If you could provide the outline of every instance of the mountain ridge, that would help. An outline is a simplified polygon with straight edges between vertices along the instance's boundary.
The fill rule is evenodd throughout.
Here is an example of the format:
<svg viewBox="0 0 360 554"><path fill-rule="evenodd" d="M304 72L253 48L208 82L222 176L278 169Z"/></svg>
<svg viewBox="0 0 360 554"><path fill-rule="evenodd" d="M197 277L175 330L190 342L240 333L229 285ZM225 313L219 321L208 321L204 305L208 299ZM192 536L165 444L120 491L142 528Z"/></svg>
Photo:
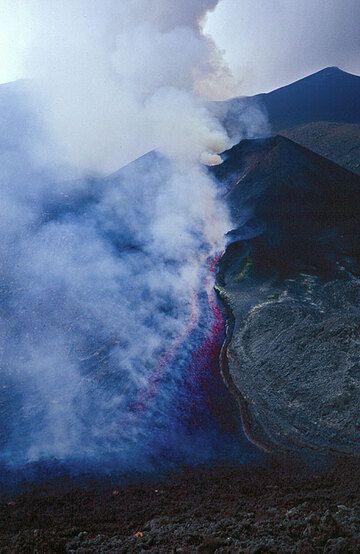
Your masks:
<svg viewBox="0 0 360 554"><path fill-rule="evenodd" d="M360 405L357 342L360 335L360 312L358 307L360 266L360 252L357 239L360 232L360 177L321 156L281 136L264 139L243 141L224 154L224 163L212 170L223 184L225 195L234 223L234 229L229 235L230 242L220 262L217 287L220 296L227 309L228 333L222 356L222 370L225 380L239 404L246 433L253 442L274 453L295 451L298 455L359 456L358 439L358 416Z"/></svg>
<svg viewBox="0 0 360 554"><path fill-rule="evenodd" d="M331 67L306 76L294 82L267 93L261 93L253 96L233 98L216 104L212 108L215 115L219 118L231 137L240 137L241 118L249 111L253 116L256 111L263 114L264 123L259 128L260 135L266 136L270 134L275 134L282 130L313 122L322 121L354 123L360 123L360 77L341 70L337 68ZM247 136L246 132L241 135L247 138L254 138L254 136ZM266 128L265 121L267 117L268 127Z"/></svg>

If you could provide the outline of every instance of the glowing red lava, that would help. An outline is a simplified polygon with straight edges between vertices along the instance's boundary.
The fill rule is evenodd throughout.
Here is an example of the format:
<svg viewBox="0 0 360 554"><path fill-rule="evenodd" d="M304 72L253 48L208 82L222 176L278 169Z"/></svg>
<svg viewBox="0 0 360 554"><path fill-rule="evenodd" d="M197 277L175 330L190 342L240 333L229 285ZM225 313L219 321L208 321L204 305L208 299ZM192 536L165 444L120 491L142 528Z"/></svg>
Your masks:
<svg viewBox="0 0 360 554"><path fill-rule="evenodd" d="M219 357L224 331L224 320L222 312L218 304L213 285L215 272L220 255L209 259L205 282L205 288L207 300L210 327L206 323L201 344L190 356L189 365L189 382L187 388L194 407L200 394L205 399L205 403L210 412L217 417L220 409L216 407L218 403L212 401L214 390L221 380L219 373ZM131 407L132 412L143 412L149 403L159 392L159 384L171 362L174 360L180 349L191 334L199 324L201 315L200 310L199 293L193 290L190 301L190 315L188 323L182 332L171 346L160 358L147 384L146 389L141 392L137 400Z"/></svg>
<svg viewBox="0 0 360 554"><path fill-rule="evenodd" d="M136 402L130 407L135 411L142 411L146 408L146 404L158 393L158 385L166 370L169 365L174 359L181 346L183 345L186 339L199 323L200 312L197 295L196 291L192 291L190 299L190 317L187 325L168 351L165 352L160 358L147 384L146 389L141 392Z"/></svg>

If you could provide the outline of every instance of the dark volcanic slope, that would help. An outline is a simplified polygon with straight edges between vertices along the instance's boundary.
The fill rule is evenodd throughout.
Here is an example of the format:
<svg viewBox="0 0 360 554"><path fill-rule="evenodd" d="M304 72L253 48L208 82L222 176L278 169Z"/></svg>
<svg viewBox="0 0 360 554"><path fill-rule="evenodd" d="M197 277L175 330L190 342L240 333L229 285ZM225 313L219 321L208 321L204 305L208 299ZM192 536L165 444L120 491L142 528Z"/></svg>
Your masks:
<svg viewBox="0 0 360 554"><path fill-rule="evenodd" d="M149 553L156 554L185 553L249 554L262 553L323 554L358 553L360 545L360 481L358 464L340 465L326 472L300 471L298 467L286 472L280 465L267 463L267 468L253 466L207 470L187 471L173 476L164 482L125 487L118 485L98 487L91 490L78 490L65 482L65 491L48 487L31 491L0 504L0 554L61 553L94 554L103 553L112 554Z"/></svg>
<svg viewBox="0 0 360 554"><path fill-rule="evenodd" d="M352 171L360 174L360 124L341 123L337 122L320 121L307 124L281 131L280 134L302 145Z"/></svg>
<svg viewBox="0 0 360 554"><path fill-rule="evenodd" d="M225 124L233 135L234 121L241 119L237 115L244 112L244 106L248 104L252 105L256 104L263 106L268 115L270 131L275 132L283 129L305 124L310 122L323 121L355 123L360 123L360 77L345 72L335 67L329 67L286 86L265 94L261 94L251 97L235 98L223 103L227 107L228 114L225 119Z"/></svg>
<svg viewBox="0 0 360 554"><path fill-rule="evenodd" d="M267 94L259 95L258 99L263 102L267 110L273 131L309 122L320 121L340 121L354 123L360 123L360 77L345 72L335 67L330 67L302 79L296 82Z"/></svg>
<svg viewBox="0 0 360 554"><path fill-rule="evenodd" d="M229 246L221 262L218 290L235 317L233 334L224 357L225 377L240 401L245 425L252 439L273 450L314 450L327 453L360 454L360 351L360 290L359 285L360 177L282 137L258 141L244 141L225 154L226 162L213 170L228 188L226 197L238 229L232 233L235 242Z"/></svg>
<svg viewBox="0 0 360 554"><path fill-rule="evenodd" d="M226 198L237 226L244 237L254 233L260 235L256 240L254 253L258 267L267 268L272 272L277 271L303 270L326 271L329 265L333 268L332 259L335 251L342 251L342 256L359 255L358 240L352 235L359 227L360 177L283 137L277 137L262 140L243 141L224 154L225 162L213 168L214 175L228 187ZM342 232L334 235L335 229Z"/></svg>

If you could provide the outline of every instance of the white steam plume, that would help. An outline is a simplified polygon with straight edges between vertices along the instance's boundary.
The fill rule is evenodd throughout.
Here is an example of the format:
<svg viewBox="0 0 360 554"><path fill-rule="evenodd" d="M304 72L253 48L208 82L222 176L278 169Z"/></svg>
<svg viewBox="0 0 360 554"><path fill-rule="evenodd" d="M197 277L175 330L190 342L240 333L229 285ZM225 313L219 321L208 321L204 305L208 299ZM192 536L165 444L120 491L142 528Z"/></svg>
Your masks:
<svg viewBox="0 0 360 554"><path fill-rule="evenodd" d="M203 152L219 153L229 145L226 133L209 114L199 96L222 96L227 93L234 92L232 78L211 38L203 34L201 23L209 10L214 9L218 2L214 0L184 0L177 2L166 0L65 0L54 2L47 0L29 0L21 6L26 13L29 41L26 63L29 76L35 79L43 116L62 156L66 161L87 171L111 171L154 148L172 157L197 161Z"/></svg>
<svg viewBox="0 0 360 554"><path fill-rule="evenodd" d="M204 291L207 259L223 249L223 235L231 226L215 185L200 162L212 165L221 162L218 154L230 144L226 133L211 115L201 94L229 89L229 75L213 42L202 33L202 22L216 0L184 0L177 2L162 0L29 0L19 5L30 36L27 65L38 114L45 123L48 143L36 131L31 138L28 124L7 124L0 142L0 204L3 216L0 224L1 284L1 345L0 398L2 406L0 442L2 462L16 465L49 458L101 461L110 458L123 470L152 468L164 451L169 458L187 462L210 457L226 450L224 440L213 422L190 433L182 420L186 405L191 354L208 336L211 319ZM81 180L61 182L53 168L50 178L41 163L55 160L80 170ZM159 153L147 154L106 179L93 176L114 170L155 147ZM10 145L6 143L8 128L19 132ZM28 152L37 144L36 167ZM11 121L8 105L6 98L2 107Z"/></svg>

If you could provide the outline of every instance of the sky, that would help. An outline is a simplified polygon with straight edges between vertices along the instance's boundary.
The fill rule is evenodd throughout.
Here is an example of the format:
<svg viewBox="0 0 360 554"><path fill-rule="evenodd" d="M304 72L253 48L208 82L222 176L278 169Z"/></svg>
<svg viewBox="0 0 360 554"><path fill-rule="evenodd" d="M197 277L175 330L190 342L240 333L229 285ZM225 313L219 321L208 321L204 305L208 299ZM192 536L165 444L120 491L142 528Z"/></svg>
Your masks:
<svg viewBox="0 0 360 554"><path fill-rule="evenodd" d="M360 73L360 0L221 0L217 7L208 17L205 29L215 40L221 49L225 51L225 57L237 81L236 91L240 94L254 94L268 91L288 83L327 66L336 66L356 74ZM26 72L22 66L21 61L28 42L28 33L26 15L22 9L22 0L0 0L0 82L7 82L26 76Z"/></svg>
<svg viewBox="0 0 360 554"><path fill-rule="evenodd" d="M239 83L239 88L243 94L255 94L261 92L267 92L328 66L337 66L342 69L356 74L360 74L360 0L223 0L209 17L206 29L215 39L219 47L225 50L225 57Z"/></svg>

